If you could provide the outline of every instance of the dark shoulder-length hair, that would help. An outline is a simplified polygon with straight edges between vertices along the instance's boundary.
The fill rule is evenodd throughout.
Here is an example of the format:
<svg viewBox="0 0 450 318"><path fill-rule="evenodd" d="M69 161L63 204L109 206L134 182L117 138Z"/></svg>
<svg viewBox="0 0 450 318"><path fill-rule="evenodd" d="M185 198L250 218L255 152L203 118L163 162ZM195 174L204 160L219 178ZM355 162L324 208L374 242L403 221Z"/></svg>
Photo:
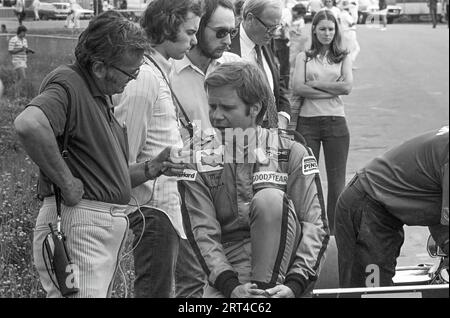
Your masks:
<svg viewBox="0 0 450 318"><path fill-rule="evenodd" d="M329 51L327 55L327 59L330 64L336 64L342 62L347 55L348 55L348 51L341 47L342 43L342 38L341 33L338 22L333 13L329 10L322 10L317 12L312 22L311 33L311 37L312 41L310 50L306 52L307 59L312 59L318 56L321 51L322 45L314 32L317 26L321 21L326 20L333 22L335 27L335 34L333 39L330 45Z"/></svg>

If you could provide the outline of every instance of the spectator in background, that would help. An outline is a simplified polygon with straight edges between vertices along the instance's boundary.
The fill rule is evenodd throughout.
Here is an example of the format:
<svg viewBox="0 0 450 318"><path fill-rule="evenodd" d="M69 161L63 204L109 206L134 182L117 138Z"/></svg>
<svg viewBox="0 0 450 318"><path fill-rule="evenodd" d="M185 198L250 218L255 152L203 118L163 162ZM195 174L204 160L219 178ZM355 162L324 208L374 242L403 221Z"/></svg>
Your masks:
<svg viewBox="0 0 450 318"><path fill-rule="evenodd" d="M334 15L339 25L340 23L340 16L341 10L337 7L335 6L335 2L332 0L323 0L323 2L324 6L320 9L320 11L327 10L331 11Z"/></svg>
<svg viewBox="0 0 450 318"><path fill-rule="evenodd" d="M387 5L386 0L379 0L378 4L379 6L379 12L381 20L382 25L383 25L381 29L379 30L384 31L388 30L387 29Z"/></svg>
<svg viewBox="0 0 450 318"><path fill-rule="evenodd" d="M292 23L292 15L291 10L286 7L286 4L282 12L282 17L280 25L281 27L274 33L273 44L274 52L278 62L280 71L280 77L284 82L285 87L289 87L290 67L290 26Z"/></svg>
<svg viewBox="0 0 450 318"><path fill-rule="evenodd" d="M25 18L25 0L16 0L15 8L14 11L16 15L20 26L22 25L22 22Z"/></svg>
<svg viewBox="0 0 450 318"><path fill-rule="evenodd" d="M353 68L354 70L355 68L354 64L358 55L360 51L360 47L357 40L356 27L356 20L351 14L351 8L352 6L348 0L343 0L342 3L341 21L343 41L343 47L349 51L352 62Z"/></svg>
<svg viewBox="0 0 450 318"><path fill-rule="evenodd" d="M305 29L305 22L304 18L307 12L307 8L301 3L299 3L292 7L292 14L293 20L290 29L290 44L291 42L290 50L290 64L295 66L295 59L299 53L305 51L306 45L308 38Z"/></svg>
<svg viewBox="0 0 450 318"><path fill-rule="evenodd" d="M293 76L293 91L295 95L303 96L305 99L301 108L296 130L303 135L318 161L321 147L323 147L328 181L327 212L331 233L334 234L334 214L336 202L345 185L346 167L350 141L350 136L345 115L344 102L339 95L347 95L352 91L353 80L351 59L347 51L341 48L341 35L335 15L329 10L320 10L312 21L311 38L311 49L304 53L300 53L296 60L295 70Z"/></svg>
<svg viewBox="0 0 450 318"><path fill-rule="evenodd" d="M436 28L437 23L438 19L437 14L437 6L438 0L428 0L427 6L429 7L431 19L433 28Z"/></svg>
<svg viewBox="0 0 450 318"><path fill-rule="evenodd" d="M450 27L449 12L449 0L443 0L442 5L442 9L444 14L445 12L446 21L447 19L448 28Z"/></svg>
<svg viewBox="0 0 450 318"><path fill-rule="evenodd" d="M22 82L26 79L27 59L27 54L32 52L28 50L28 45L26 37L27 28L22 25L17 28L17 35L11 38L9 42L8 51L12 55L12 59L13 69L15 70L16 74L15 90L16 94L19 92L19 88Z"/></svg>
<svg viewBox="0 0 450 318"><path fill-rule="evenodd" d="M34 19L35 21L39 21L40 19L39 15L40 1L38 0L34 0L32 4L35 18Z"/></svg>
<svg viewBox="0 0 450 318"><path fill-rule="evenodd" d="M72 28L79 29L80 27L80 13L78 9L79 8L77 4L76 0L69 0L70 7L70 11L69 14L66 19L65 26L67 28Z"/></svg>
<svg viewBox="0 0 450 318"><path fill-rule="evenodd" d="M111 9L110 5L108 0L104 0L102 4L102 12L105 12Z"/></svg>
<svg viewBox="0 0 450 318"><path fill-rule="evenodd" d="M7 29L5 24L2 24L1 27L1 31L0 32L3 33L8 33Z"/></svg>
<svg viewBox="0 0 450 318"><path fill-rule="evenodd" d="M313 19L316 13L321 10L324 5L322 1L323 0L311 0L309 4L309 8L311 13L311 18Z"/></svg>
<svg viewBox="0 0 450 318"><path fill-rule="evenodd" d="M120 9L123 10L127 10L127 2L126 0L122 0L120 3Z"/></svg>
<svg viewBox="0 0 450 318"><path fill-rule="evenodd" d="M128 85L122 95L114 97L115 113L120 122L127 124L130 156L129 160L130 164L149 160L169 146L183 148L183 142L179 128L179 109L174 100L170 84L168 80L171 67L170 59L182 59L190 48L197 44L196 36L202 12L201 2L197 0L152 0L141 17L141 24L151 47L145 54L145 64L141 66L141 73L137 79ZM180 239L186 239L182 220L180 204L181 199L178 192L176 178L162 176L154 180L145 183L131 189L135 200L130 201L130 228L135 236L133 253L136 278L134 282L134 296L140 298L174 298L175 275Z"/></svg>

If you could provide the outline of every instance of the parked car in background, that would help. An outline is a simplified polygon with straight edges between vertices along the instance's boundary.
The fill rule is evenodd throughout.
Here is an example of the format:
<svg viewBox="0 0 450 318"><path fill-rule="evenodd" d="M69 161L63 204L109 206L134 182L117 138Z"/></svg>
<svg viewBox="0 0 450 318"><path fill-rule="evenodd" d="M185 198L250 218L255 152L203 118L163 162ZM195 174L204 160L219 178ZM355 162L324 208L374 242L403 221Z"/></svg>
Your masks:
<svg viewBox="0 0 450 318"><path fill-rule="evenodd" d="M45 2L41 2L39 9L39 18L42 20L60 19L61 17L60 18L57 8L53 5L55 4ZM25 19L34 19L34 11L32 6L29 6L25 8Z"/></svg>
<svg viewBox="0 0 450 318"><path fill-rule="evenodd" d="M80 19L89 19L93 17L94 15L94 11L92 10L82 8L79 4L74 4L74 8L78 13L80 15ZM56 6L58 10L65 20L67 17L70 12L70 4L66 2L53 2L55 3L51 3Z"/></svg>
<svg viewBox="0 0 450 318"><path fill-rule="evenodd" d="M366 23L367 18L371 19L380 17L380 13L378 4L378 0L372 1L374 0L359 0L358 18L358 22L362 24ZM393 23L394 19L400 17L402 10L401 6L396 5L395 1L387 1L387 23L389 24Z"/></svg>

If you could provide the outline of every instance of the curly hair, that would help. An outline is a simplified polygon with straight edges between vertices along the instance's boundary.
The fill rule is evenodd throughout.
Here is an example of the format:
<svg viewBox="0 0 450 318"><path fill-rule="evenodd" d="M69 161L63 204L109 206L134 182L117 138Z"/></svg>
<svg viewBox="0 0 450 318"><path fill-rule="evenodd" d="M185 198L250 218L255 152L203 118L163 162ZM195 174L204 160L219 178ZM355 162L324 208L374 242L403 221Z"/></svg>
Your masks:
<svg viewBox="0 0 450 318"><path fill-rule="evenodd" d="M207 91L211 88L215 88L227 86L235 89L238 96L247 106L247 113L250 113L250 106L257 104L261 104L261 110L256 119L257 124L261 124L267 109L269 103L275 103L275 99L265 76L257 65L253 63L240 61L238 62L224 63L215 68L213 72L209 74L205 81L205 88Z"/></svg>
<svg viewBox="0 0 450 318"><path fill-rule="evenodd" d="M83 67L89 69L94 61L101 61L110 64L121 62L125 54L140 55L147 47L144 31L141 28L125 18L120 13L113 11L106 11L91 20L87 28L80 34L77 45L75 49L75 56L79 64Z"/></svg>
<svg viewBox="0 0 450 318"><path fill-rule="evenodd" d="M189 12L191 12L200 17L202 16L203 12L202 2L199 0L153 0L149 4L140 20L140 24L145 31L148 39L153 45L158 45L168 40L174 43L177 39L180 25L185 21Z"/></svg>
<svg viewBox="0 0 450 318"><path fill-rule="evenodd" d="M346 50L341 48L341 34L338 22L333 13L329 10L324 10L317 12L313 19L312 23L311 32L311 49L305 53L308 59L312 59L318 56L321 50L322 45L314 32L316 28L320 21L327 20L333 22L335 27L335 34L331 44L330 45L329 54L327 55L327 59L330 64L336 64L341 62L350 53Z"/></svg>

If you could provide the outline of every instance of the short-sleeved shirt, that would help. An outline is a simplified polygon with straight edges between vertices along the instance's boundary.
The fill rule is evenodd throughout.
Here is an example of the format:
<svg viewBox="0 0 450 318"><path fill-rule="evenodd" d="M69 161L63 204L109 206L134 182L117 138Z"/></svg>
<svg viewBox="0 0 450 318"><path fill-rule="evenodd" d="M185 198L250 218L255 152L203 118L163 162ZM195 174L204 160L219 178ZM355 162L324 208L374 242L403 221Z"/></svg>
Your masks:
<svg viewBox="0 0 450 318"><path fill-rule="evenodd" d="M307 98L305 99L300 112L300 116L305 117L332 116L341 117L345 117L344 103L340 96L334 96L336 97L321 99L311 99ZM317 80L327 82L336 82L342 74L342 62L332 64L328 62L327 57L322 60L316 57L307 61L306 66L306 77L307 81ZM307 58L305 52L301 52L298 57L303 61Z"/></svg>
<svg viewBox="0 0 450 318"><path fill-rule="evenodd" d="M115 118L113 114L109 98L101 93L90 74L77 64L60 67L50 73L44 80L40 88L41 93L30 102L28 106L36 106L46 115L55 135L60 140L64 130L68 105L68 99L66 91L58 83L66 86L70 93L71 99L71 112L68 130L69 135L67 164L73 175L82 181L84 186L84 199L116 204L126 205L130 200L131 185L128 167L128 148L125 131ZM50 180L41 172L39 182L39 196L44 197L53 195Z"/></svg>
<svg viewBox="0 0 450 318"><path fill-rule="evenodd" d="M15 36L10 39L8 49L10 51L23 48L28 48L27 38L22 38L22 39L17 36ZM20 66L18 65L22 65L22 67L26 67L27 57L27 55L25 51L20 52L15 54L12 54L12 61L14 68L16 68Z"/></svg>
<svg viewBox="0 0 450 318"><path fill-rule="evenodd" d="M393 215L407 225L429 226L443 223L446 215L448 224L448 200L449 192L448 188L449 180L448 170L449 150L449 130L448 126L438 130L432 131L412 139L393 149L375 159L359 172L359 179L366 193L371 197L379 202Z"/></svg>

